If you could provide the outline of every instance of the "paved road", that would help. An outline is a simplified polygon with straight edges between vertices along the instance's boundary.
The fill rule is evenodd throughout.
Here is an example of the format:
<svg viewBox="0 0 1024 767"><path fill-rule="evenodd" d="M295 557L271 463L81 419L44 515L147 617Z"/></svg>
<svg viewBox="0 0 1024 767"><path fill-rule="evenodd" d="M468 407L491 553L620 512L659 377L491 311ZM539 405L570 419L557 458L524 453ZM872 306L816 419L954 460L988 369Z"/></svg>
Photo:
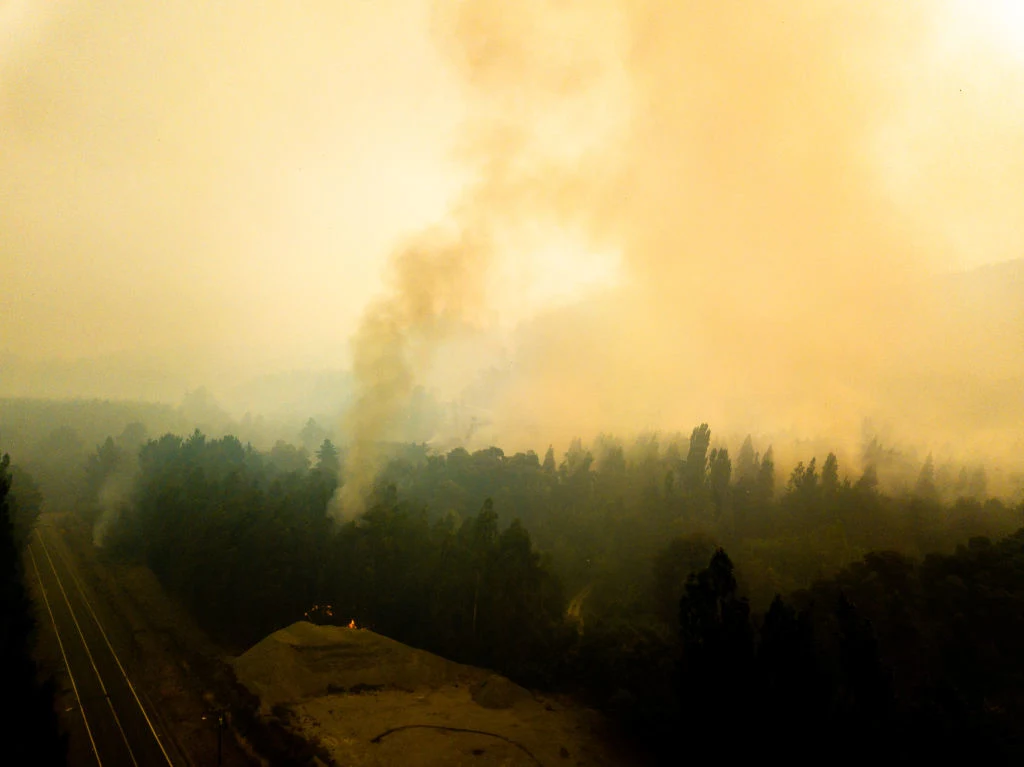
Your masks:
<svg viewBox="0 0 1024 767"><path fill-rule="evenodd" d="M73 691L77 699L90 748L91 763L105 767L164 767L174 764L162 742L163 733L144 707L110 642L78 577L53 542L47 546L47 537L55 534L52 529L38 528L30 543L29 558L31 571L39 580L47 614L57 638Z"/></svg>

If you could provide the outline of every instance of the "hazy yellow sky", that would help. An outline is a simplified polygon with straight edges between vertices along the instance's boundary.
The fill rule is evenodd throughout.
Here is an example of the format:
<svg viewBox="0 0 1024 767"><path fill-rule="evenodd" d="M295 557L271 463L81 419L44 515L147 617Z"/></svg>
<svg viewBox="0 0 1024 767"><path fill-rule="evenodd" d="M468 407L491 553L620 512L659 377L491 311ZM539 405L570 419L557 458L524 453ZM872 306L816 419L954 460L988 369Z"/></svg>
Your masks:
<svg viewBox="0 0 1024 767"><path fill-rule="evenodd" d="M25 354L71 355L141 347L255 345L274 355L293 345L341 353L365 303L378 289L385 255L398 234L440 218L460 180L446 157L461 110L456 82L445 72L429 37L426 5L418 2L45 2L4 4L0 73L0 176L3 193L0 230L5 288L3 347Z"/></svg>
<svg viewBox="0 0 1024 767"><path fill-rule="evenodd" d="M867 339L886 335L867 304L917 276L1022 257L1024 235L1024 12L1015 0L735 2L367 0L116 2L9 0L0 4L0 351L32 358L141 354L184 369L245 371L348 365L351 339L369 303L388 293L390 254L435 221L483 227L492 239L480 307L466 321L489 337L538 338L530 318L602 294L605 313L588 325L578 314L579 341L522 352L517 369L532 382L508 394L508 414L521 413L545 385L549 410L573 413L573 427L614 411L609 403L628 394L637 402L617 422L725 412L754 415L783 402L786 423L820 420L824 405L807 403L810 389L825 380L847 387L847 410L878 405L846 372L882 369L900 346L878 352ZM604 328L599 361L637 369L640 384L598 386L582 336ZM753 406L746 383L755 364L765 377L765 401ZM716 393L687 374L694 363L715 371ZM658 386L673 389L692 405L671 404ZM744 326L756 328L740 347L734 343ZM778 341L806 332L803 345ZM838 337L842 360L828 349Z"/></svg>

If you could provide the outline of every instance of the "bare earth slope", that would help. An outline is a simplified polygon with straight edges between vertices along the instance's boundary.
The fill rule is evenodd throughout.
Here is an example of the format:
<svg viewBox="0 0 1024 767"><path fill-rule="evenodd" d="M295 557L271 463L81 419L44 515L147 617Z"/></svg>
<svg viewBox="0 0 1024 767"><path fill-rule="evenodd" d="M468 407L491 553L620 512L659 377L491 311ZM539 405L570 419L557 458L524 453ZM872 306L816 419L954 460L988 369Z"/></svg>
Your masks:
<svg viewBox="0 0 1024 767"><path fill-rule="evenodd" d="M594 712L563 705L536 695L489 671L454 663L369 631L299 622L270 635L233 661L238 680L260 698L262 716L279 719L290 729L317 746L322 756L343 765L597 765L616 764L601 741L602 722Z"/></svg>

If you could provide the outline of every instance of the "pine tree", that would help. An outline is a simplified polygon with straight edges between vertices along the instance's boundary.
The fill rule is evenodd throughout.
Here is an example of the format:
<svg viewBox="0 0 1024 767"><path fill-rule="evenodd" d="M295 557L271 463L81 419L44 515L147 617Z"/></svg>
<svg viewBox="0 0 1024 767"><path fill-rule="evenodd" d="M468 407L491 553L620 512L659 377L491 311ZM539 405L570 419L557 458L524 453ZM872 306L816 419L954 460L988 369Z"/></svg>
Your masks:
<svg viewBox="0 0 1024 767"><path fill-rule="evenodd" d="M340 463L338 450L333 444L330 439L325 439L316 452L317 460L317 469L332 476L337 477L340 470Z"/></svg>
<svg viewBox="0 0 1024 767"><path fill-rule="evenodd" d="M755 493L757 501L762 504L767 504L773 500L775 491L775 469L773 457L773 450L770 445L760 463L757 476L756 493Z"/></svg>
<svg viewBox="0 0 1024 767"><path fill-rule="evenodd" d="M555 452L554 454L553 446L549 446L548 450L546 451L542 466L543 472L547 474L554 474L556 469Z"/></svg>

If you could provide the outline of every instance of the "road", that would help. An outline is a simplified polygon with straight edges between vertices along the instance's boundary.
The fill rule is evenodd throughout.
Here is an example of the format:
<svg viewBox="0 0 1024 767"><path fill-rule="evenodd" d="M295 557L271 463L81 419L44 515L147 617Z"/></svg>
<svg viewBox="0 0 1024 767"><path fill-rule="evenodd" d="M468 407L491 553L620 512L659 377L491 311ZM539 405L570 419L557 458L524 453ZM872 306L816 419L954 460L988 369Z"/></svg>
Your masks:
<svg viewBox="0 0 1024 767"><path fill-rule="evenodd" d="M89 748L82 751L90 756L87 763L107 767L159 767L173 764L162 729L144 706L98 617L80 579L53 540L47 546L47 539L55 533L52 528L39 527L32 537L29 548L29 561L32 574L38 579L50 624L55 634L82 720Z"/></svg>

